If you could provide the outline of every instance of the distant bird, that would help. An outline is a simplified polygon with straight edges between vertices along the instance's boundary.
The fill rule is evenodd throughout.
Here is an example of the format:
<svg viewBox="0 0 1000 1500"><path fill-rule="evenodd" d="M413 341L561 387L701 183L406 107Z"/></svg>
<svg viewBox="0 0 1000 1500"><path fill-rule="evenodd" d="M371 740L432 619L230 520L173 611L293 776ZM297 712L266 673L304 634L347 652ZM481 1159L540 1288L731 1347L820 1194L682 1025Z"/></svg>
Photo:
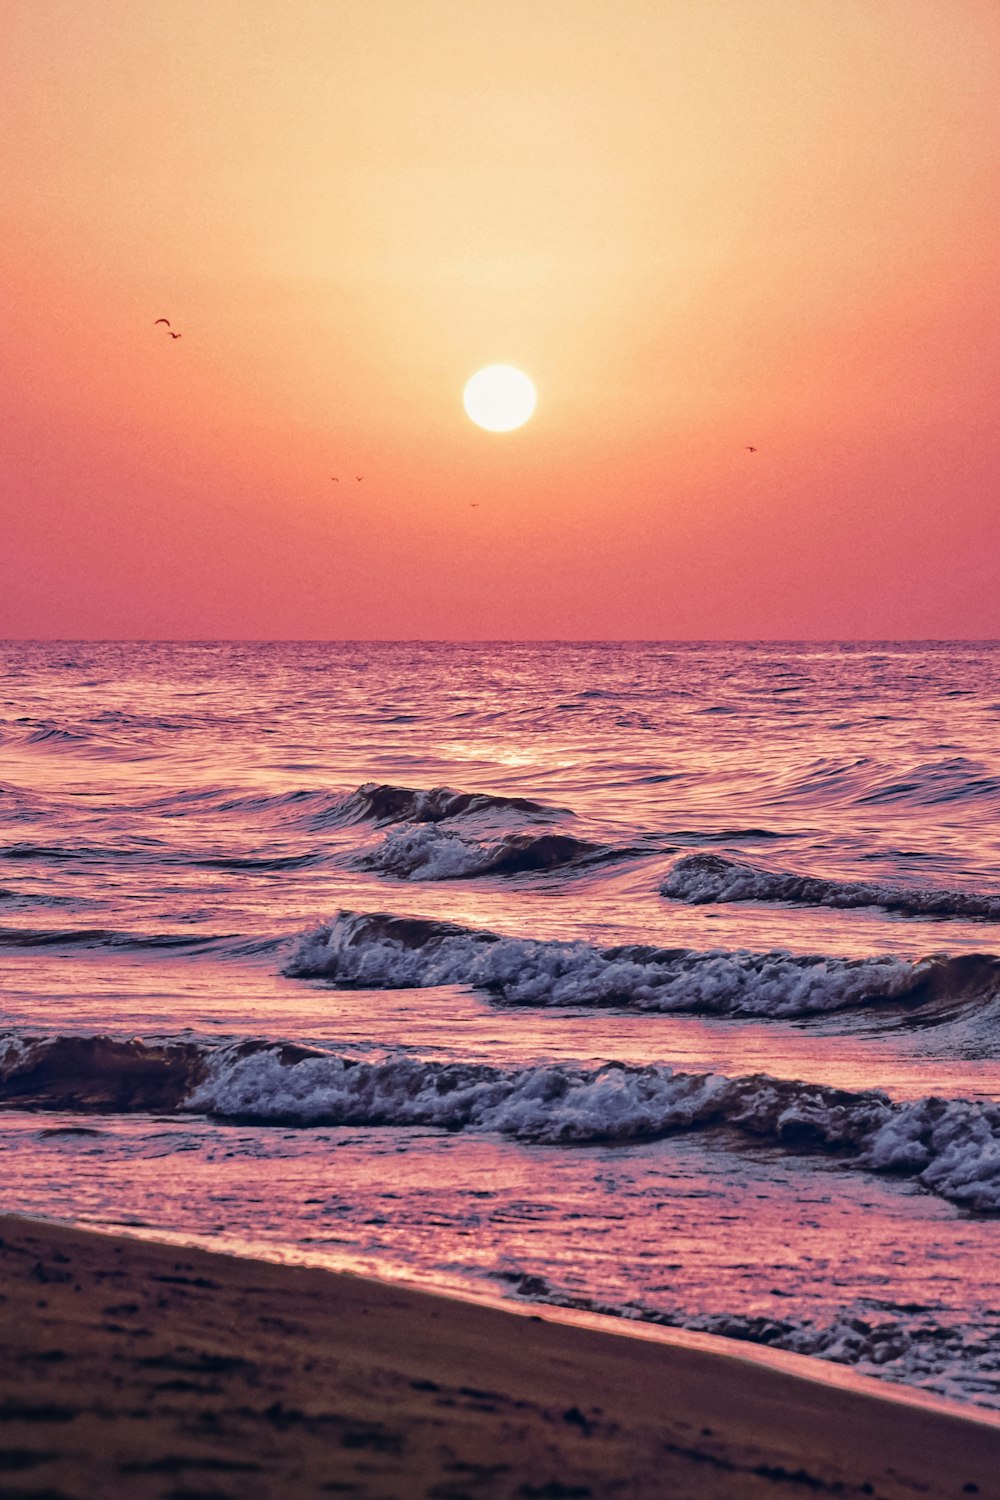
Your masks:
<svg viewBox="0 0 1000 1500"><path fill-rule="evenodd" d="M751 453L755 453L758 451L756 447L750 445L746 445L745 451Z"/></svg>
<svg viewBox="0 0 1000 1500"><path fill-rule="evenodd" d="M168 335L173 339L178 339L183 336L181 333L168 330Z"/></svg>
<svg viewBox="0 0 1000 1500"><path fill-rule="evenodd" d="M331 481L334 482L339 482L339 476L331 476Z"/></svg>
<svg viewBox="0 0 1000 1500"><path fill-rule="evenodd" d="M474 502L470 503L470 508L479 508L479 503L477 502Z"/></svg>
<svg viewBox="0 0 1000 1500"><path fill-rule="evenodd" d="M355 478L357 482L362 482L364 476L360 476L356 475Z"/></svg>
<svg viewBox="0 0 1000 1500"><path fill-rule="evenodd" d="M169 329L170 325L169 320L165 318L159 318L154 322L154 326L161 324L165 324Z"/></svg>

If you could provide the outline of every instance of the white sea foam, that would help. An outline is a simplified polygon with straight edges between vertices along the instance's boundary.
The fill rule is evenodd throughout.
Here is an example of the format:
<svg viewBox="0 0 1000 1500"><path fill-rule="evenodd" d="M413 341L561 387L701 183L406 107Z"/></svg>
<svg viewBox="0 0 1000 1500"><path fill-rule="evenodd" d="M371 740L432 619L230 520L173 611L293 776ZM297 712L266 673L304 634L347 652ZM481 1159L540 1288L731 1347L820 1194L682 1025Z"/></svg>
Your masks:
<svg viewBox="0 0 1000 1500"><path fill-rule="evenodd" d="M881 1091L852 1092L760 1075L743 1078L674 1072L670 1067L609 1064L591 1072L558 1063L508 1072L485 1065L434 1062L403 1055L372 1063L319 1053L308 1055L263 1047L252 1050L222 1047L207 1059L205 1075L184 1101L185 1108L227 1118L272 1124L429 1126L497 1132L525 1142L563 1144L652 1140L679 1130L725 1126L773 1144L830 1152L858 1168L912 1177L939 1195L979 1211L1000 1212L1000 1104L930 1098L897 1104Z"/></svg>
<svg viewBox="0 0 1000 1500"><path fill-rule="evenodd" d="M380 870L413 880L431 880L468 877L479 873L489 868L489 851L486 846L464 838L456 832L443 830L436 824L404 824L388 832L380 847L363 860L365 867Z"/></svg>
<svg viewBox="0 0 1000 1500"><path fill-rule="evenodd" d="M232 1120L300 1126L412 1126L492 1132L530 1143L570 1145L648 1141L679 1131L725 1127L774 1146L831 1154L860 1169L915 1178L926 1188L975 1210L1000 1213L1000 1103L931 1097L899 1103L880 1090L855 1091L761 1075L732 1078L718 1073L683 1073L666 1066L610 1063L593 1070L559 1062L508 1070L482 1063L444 1062L395 1053L379 1061L363 1061L312 1048L257 1039L214 1045L58 1035L0 1037L0 1100L53 1108L80 1107L103 1113L139 1110L194 1111Z"/></svg>
<svg viewBox="0 0 1000 1500"><path fill-rule="evenodd" d="M661 895L690 903L787 902L843 909L874 907L913 916L935 916L1000 920L1000 894L953 890L909 888L885 882L836 880L767 868L702 851L679 859L660 886Z"/></svg>
<svg viewBox="0 0 1000 1500"><path fill-rule="evenodd" d="M416 881L468 878L487 873L506 874L562 866L602 852L598 846L568 835L548 831L509 833L490 839L478 839L438 823L411 824L405 823L390 830L377 848L362 859L362 866Z"/></svg>
<svg viewBox="0 0 1000 1500"><path fill-rule="evenodd" d="M724 1313L696 1314L682 1310L666 1310L637 1301L615 1304L553 1286L545 1277L531 1274L510 1275L514 1293L525 1300L675 1328L679 1327L847 1364L863 1372L921 1387L960 1400L972 1400L994 1409L1000 1406L1000 1339L994 1327L972 1329L950 1320L941 1321L939 1310L878 1300L856 1299L827 1323L804 1317Z"/></svg>
<svg viewBox="0 0 1000 1500"><path fill-rule="evenodd" d="M505 1004L531 1006L618 1006L650 1012L695 1011L716 1014L767 1016L808 1015L901 996L911 990L921 977L921 966L884 956L862 960L825 956L804 956L778 951L664 949L636 946L599 949L587 943L506 938L449 924L371 914L343 913L301 938L284 971L294 977L324 977L342 985L371 988L403 988L458 984L486 989Z"/></svg>

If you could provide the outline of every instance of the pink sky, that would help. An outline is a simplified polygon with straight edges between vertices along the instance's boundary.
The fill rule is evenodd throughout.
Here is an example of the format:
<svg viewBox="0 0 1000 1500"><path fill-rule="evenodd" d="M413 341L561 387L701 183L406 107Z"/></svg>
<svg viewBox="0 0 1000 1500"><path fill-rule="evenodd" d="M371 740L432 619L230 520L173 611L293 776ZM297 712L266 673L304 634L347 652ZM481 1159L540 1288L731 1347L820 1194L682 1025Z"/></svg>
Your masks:
<svg viewBox="0 0 1000 1500"><path fill-rule="evenodd" d="M3 18L5 182L0 202L0 505L0 635L54 637L1000 637L998 229L1000 218L1000 7L986 0L451 0L7 0ZM513 434L480 432L462 412L462 386L476 368L499 360L524 368L539 388L536 416ZM181 340L152 324L169 316Z"/></svg>

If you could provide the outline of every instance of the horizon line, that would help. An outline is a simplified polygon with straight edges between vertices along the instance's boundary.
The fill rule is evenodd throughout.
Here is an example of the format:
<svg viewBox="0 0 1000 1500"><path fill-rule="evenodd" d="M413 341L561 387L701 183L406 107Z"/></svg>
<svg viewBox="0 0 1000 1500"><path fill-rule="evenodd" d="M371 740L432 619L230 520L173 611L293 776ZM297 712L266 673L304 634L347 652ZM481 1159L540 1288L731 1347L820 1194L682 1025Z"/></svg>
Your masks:
<svg viewBox="0 0 1000 1500"><path fill-rule="evenodd" d="M536 637L490 636L447 637L443 636L383 637L339 636L317 637L309 636L0 636L0 645L116 644L241 645L548 645L704 645L999 645L1000 636L722 636L658 637L642 636Z"/></svg>

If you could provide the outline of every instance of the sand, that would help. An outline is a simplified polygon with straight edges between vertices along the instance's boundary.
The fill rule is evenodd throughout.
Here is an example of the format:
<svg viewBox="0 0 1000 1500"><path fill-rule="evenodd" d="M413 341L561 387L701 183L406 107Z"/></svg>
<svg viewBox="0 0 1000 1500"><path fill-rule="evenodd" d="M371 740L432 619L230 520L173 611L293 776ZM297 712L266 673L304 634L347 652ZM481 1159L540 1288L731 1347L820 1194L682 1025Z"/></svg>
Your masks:
<svg viewBox="0 0 1000 1500"><path fill-rule="evenodd" d="M344 1274L214 1254L2 1216L0 1228L0 1489L3 1500L249 1500L339 1495L375 1497L670 1497L675 1500L738 1500L742 1497L997 1497L1000 1493L1000 1419L906 1393L792 1356L763 1356L723 1340L649 1329L630 1333L609 1320L534 1316Z"/></svg>

